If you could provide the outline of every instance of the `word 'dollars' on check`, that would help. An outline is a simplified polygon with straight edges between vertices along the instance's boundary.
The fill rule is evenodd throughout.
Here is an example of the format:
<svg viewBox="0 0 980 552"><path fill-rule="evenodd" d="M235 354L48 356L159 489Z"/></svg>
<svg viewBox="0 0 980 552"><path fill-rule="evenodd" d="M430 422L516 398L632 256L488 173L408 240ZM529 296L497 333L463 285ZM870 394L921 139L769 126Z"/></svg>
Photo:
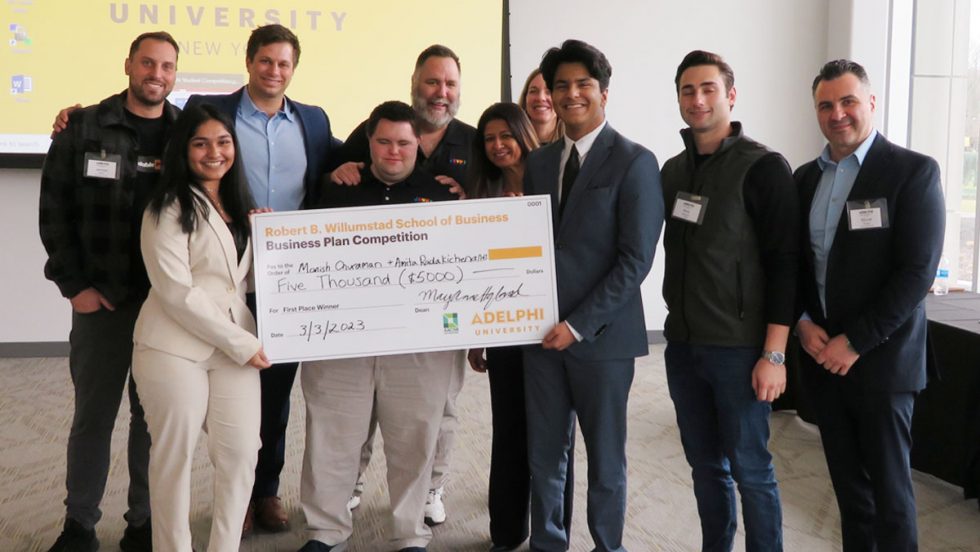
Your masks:
<svg viewBox="0 0 980 552"><path fill-rule="evenodd" d="M268 356L274 362L297 361L537 343L558 320L550 199L547 195L521 197L268 213L255 216L253 226L259 335Z"/></svg>

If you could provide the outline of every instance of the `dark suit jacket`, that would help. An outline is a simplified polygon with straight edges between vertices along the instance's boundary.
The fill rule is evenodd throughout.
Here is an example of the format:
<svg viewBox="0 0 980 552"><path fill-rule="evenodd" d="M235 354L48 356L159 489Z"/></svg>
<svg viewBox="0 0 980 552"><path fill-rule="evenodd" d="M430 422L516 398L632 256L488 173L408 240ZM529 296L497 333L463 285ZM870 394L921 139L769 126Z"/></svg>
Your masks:
<svg viewBox="0 0 980 552"><path fill-rule="evenodd" d="M845 377L856 379L863 390L892 392L921 390L926 385L926 317L924 299L934 279L942 250L945 220L945 209L937 163L929 157L894 145L879 134L868 151L847 201L886 199L889 224L887 228L849 231L846 210L841 217L829 255L826 278L827 315L823 315L815 279L813 250L810 244L809 212L822 172L815 160L798 168L794 175L800 194L802 231L800 293L803 306L815 323L824 328L831 337L844 333L861 356ZM829 374L812 363L803 363L813 369Z"/></svg>
<svg viewBox="0 0 980 552"><path fill-rule="evenodd" d="M304 136L307 164L304 180L305 196L302 208L311 208L319 203L320 178L327 170L332 158L343 144L332 135L329 119L322 108L300 103L290 99L290 104L294 107L302 125ZM244 89L244 87L233 93L222 95L192 95L184 107L205 103L212 105L229 116L234 123Z"/></svg>
<svg viewBox="0 0 980 552"><path fill-rule="evenodd" d="M560 318L569 322L584 339L567 349L570 354L586 360L624 359L648 354L648 345L640 287L651 266L663 222L664 208L658 162L653 153L619 134L607 124L597 137L586 157L560 220L558 216L558 179L563 140L531 152L526 163L524 190L526 195L549 194L552 203L559 310Z"/></svg>

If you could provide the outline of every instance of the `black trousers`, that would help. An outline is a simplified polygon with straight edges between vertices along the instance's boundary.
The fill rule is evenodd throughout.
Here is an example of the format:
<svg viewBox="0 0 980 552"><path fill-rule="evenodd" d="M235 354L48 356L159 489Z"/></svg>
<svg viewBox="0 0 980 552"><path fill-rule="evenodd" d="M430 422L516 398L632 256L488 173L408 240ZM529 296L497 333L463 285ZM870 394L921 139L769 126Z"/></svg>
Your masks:
<svg viewBox="0 0 980 552"><path fill-rule="evenodd" d="M491 399L492 421L492 440L489 488L489 501L490 533L492 542L497 545L517 545L527 539L529 533L530 482L522 352L520 347L495 347L486 350ZM564 498L564 526L570 536L574 491L573 462L570 456Z"/></svg>
<svg viewBox="0 0 980 552"><path fill-rule="evenodd" d="M915 500L910 468L911 422L916 392L898 392L870 391L862 389L854 378L837 376L824 372L808 355L803 361L803 380L815 410L828 466L840 511L844 552L914 552L918 549Z"/></svg>
<svg viewBox="0 0 980 552"><path fill-rule="evenodd" d="M285 443L290 407L290 396L299 363L280 363L260 372L261 396L261 424L260 429L261 447L258 453L252 497L257 498L278 496L279 478L284 465ZM249 293L246 298L249 309L256 316L255 294Z"/></svg>

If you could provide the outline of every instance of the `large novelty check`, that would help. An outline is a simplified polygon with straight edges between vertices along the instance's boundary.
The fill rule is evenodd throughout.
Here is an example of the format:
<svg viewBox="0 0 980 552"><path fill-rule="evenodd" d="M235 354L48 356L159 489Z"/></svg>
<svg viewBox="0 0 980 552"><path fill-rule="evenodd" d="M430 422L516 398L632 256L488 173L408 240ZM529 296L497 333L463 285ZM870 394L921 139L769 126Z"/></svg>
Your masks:
<svg viewBox="0 0 980 552"><path fill-rule="evenodd" d="M523 344L539 342L557 321L557 303L552 242L550 197L546 196L521 197L286 212L256 215L253 224L253 236L259 336L272 362L296 361Z"/></svg>

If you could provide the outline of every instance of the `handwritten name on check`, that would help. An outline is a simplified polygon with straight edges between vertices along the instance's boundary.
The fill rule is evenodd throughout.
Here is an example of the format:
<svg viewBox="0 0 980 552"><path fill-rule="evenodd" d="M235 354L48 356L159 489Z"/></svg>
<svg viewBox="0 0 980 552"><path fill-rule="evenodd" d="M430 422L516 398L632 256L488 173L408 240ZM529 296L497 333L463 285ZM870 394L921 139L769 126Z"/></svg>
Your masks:
<svg viewBox="0 0 980 552"><path fill-rule="evenodd" d="M537 343L558 320L550 199L547 195L521 197L284 212L256 215L253 221L254 266L258 312L258 332L270 361L279 362L340 358Z"/></svg>

